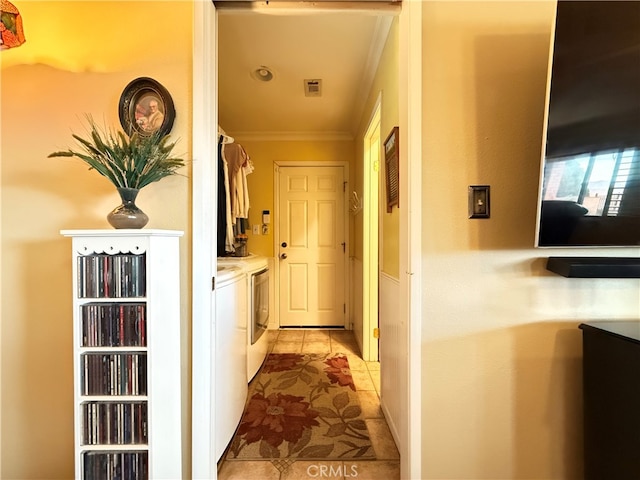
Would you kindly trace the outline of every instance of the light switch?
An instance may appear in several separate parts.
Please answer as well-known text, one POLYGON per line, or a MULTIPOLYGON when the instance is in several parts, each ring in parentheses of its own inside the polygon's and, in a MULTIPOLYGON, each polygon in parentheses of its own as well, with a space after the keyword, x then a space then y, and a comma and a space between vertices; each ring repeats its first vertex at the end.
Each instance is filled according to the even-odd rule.
POLYGON ((252 227, 252 231, 253 235, 260 235, 260 225, 258 224, 254 224, 252 227))
POLYGON ((468 204, 469 218, 490 218, 490 189, 489 185, 476 185, 469 187, 468 196, 468 204))

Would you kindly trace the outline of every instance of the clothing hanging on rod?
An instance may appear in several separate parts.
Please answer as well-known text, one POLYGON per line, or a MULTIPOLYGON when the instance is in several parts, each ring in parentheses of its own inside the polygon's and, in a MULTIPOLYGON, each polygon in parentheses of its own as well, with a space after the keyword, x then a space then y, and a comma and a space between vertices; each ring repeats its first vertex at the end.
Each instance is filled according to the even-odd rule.
POLYGON ((227 253, 231 253, 235 252, 234 244, 235 238, 233 228, 235 223, 232 214, 232 207, 230 197, 231 188, 230 188, 228 162, 226 161, 224 152, 225 148, 223 143, 222 154, 224 185, 225 197, 225 205, 226 207, 224 213, 226 219, 225 242, 225 250, 227 253))
POLYGON ((249 204, 249 197, 246 176, 253 171, 253 165, 247 153, 241 145, 236 143, 223 145, 223 155, 227 163, 229 171, 229 196, 231 204, 231 214, 233 223, 237 223, 237 219, 248 218, 249 204))
POLYGON ((226 244, 227 222, 226 210, 227 208, 227 198, 225 186, 224 169, 224 160, 222 156, 223 138, 220 134, 218 143, 217 168, 217 178, 218 178, 217 193, 217 256, 221 257, 226 255, 226 244))
POLYGON ((254 167, 248 155, 242 146, 236 143, 233 137, 228 135, 218 126, 218 207, 217 256, 225 256, 234 253, 237 234, 244 234, 248 225, 249 197, 246 176, 254 171, 254 167))

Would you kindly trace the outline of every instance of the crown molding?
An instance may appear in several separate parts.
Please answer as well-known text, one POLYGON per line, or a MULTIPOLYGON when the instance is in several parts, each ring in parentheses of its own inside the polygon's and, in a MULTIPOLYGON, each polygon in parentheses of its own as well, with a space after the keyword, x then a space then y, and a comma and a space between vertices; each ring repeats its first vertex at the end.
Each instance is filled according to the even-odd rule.
POLYGON ((349 132, 263 132, 239 131, 230 133, 237 142, 246 141, 334 141, 354 141, 354 135, 349 132))

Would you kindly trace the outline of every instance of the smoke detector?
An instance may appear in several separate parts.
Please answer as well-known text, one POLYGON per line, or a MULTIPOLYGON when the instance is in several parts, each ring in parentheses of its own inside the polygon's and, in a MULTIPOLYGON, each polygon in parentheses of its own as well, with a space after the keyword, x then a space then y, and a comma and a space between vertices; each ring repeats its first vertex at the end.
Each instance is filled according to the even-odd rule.
POLYGON ((266 82, 270 81, 275 77, 272 71, 269 67, 262 65, 257 68, 251 72, 251 77, 259 81, 266 82))
POLYGON ((304 86, 305 96, 310 97, 320 97, 322 93, 322 79, 304 79, 304 86))

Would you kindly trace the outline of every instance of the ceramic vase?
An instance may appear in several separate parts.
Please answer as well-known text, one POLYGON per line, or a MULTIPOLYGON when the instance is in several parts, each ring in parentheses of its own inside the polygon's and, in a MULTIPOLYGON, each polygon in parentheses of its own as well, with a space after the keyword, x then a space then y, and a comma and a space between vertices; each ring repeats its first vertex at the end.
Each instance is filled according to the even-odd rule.
POLYGON ((144 227, 148 222, 148 216, 136 206, 135 201, 140 189, 130 188, 116 188, 123 203, 108 214, 107 219, 110 225, 117 229, 139 229, 144 227))

